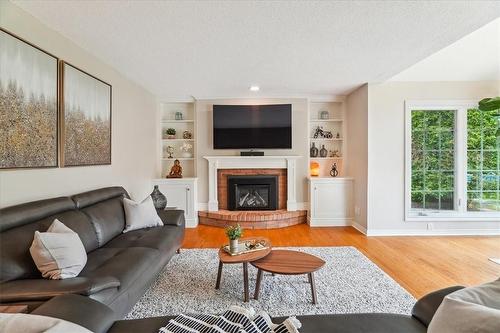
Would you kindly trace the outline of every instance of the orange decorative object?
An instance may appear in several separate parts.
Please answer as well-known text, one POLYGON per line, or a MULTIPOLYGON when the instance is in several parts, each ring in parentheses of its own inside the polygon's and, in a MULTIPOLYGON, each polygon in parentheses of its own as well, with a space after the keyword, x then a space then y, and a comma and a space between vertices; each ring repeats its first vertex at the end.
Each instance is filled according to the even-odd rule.
POLYGON ((320 166, 318 162, 312 161, 310 163, 310 175, 314 177, 315 177, 319 176, 320 172, 320 166))

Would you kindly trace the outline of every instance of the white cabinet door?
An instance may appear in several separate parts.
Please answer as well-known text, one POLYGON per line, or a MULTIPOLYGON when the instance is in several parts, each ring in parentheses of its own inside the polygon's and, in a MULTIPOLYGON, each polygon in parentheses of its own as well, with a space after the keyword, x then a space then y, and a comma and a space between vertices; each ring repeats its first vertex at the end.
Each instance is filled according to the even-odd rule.
POLYGON ((311 184, 312 188, 312 209, 313 207, 312 216, 314 218, 348 218, 350 214, 349 209, 350 205, 351 185, 349 182, 328 183, 315 182, 311 184))
POLYGON ((159 184, 159 188, 162 193, 166 196, 167 200, 167 207, 176 207, 177 209, 184 210, 186 218, 193 218, 193 205, 192 199, 190 194, 192 190, 189 185, 183 184, 159 184))

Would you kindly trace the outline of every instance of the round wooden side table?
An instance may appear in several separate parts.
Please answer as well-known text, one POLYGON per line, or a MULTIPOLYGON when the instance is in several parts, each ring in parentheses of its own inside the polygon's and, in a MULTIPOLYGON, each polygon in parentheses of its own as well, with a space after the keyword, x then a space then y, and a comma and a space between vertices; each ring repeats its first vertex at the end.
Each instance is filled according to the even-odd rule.
POLYGON ((223 264, 242 264, 243 268, 244 295, 244 302, 249 302, 249 293, 248 270, 248 263, 266 257, 271 251, 271 244, 268 239, 262 238, 252 238, 250 239, 241 239, 240 242, 245 242, 245 241, 258 239, 259 240, 265 240, 269 246, 267 249, 257 251, 233 256, 228 253, 221 248, 218 254, 219 258, 219 262, 217 278, 216 283, 216 289, 219 289, 222 275, 223 264))
POLYGON ((312 298, 312 303, 316 305, 317 301, 316 288, 313 273, 323 267, 325 263, 323 260, 313 255, 302 252, 290 250, 272 250, 268 256, 250 263, 258 269, 257 280, 255 289, 254 298, 258 299, 261 284, 263 275, 263 271, 269 272, 273 274, 290 275, 298 275, 307 274, 311 286, 312 298))

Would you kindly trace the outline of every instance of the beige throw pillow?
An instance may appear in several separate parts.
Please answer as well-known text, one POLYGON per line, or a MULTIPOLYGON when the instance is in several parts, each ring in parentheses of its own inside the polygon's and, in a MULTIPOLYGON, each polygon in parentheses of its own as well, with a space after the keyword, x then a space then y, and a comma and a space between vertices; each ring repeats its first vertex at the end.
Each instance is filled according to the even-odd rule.
POLYGON ((125 233, 130 231, 139 229, 159 226, 163 226, 163 222, 158 215, 154 206, 151 196, 148 196, 146 199, 139 203, 129 199, 125 198, 123 199, 126 221, 126 228, 122 231, 125 233))
POLYGON ((35 233, 33 242, 30 248, 31 255, 37 267, 44 278, 55 279, 62 279, 76 277, 84 267, 87 261, 87 255, 82 242, 77 233, 71 230, 56 218, 47 231, 42 233, 37 231, 35 233))
POLYGON ((89 330, 81 326, 64 320, 50 317, 26 314, 6 314, 0 313, 0 332, 19 333, 69 333, 67 332, 76 333, 92 333, 89 330))
POLYGON ((465 288, 452 293, 445 297, 435 314, 428 327, 428 333, 500 333, 500 278, 498 280, 475 287, 465 288))

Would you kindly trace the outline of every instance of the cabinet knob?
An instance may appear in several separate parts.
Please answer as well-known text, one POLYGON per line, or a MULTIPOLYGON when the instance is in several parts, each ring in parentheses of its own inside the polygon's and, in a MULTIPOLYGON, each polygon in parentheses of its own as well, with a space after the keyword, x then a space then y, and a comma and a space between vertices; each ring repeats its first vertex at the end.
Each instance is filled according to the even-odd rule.
POLYGON ((186 187, 186 191, 190 191, 190 188, 188 187, 186 187))

